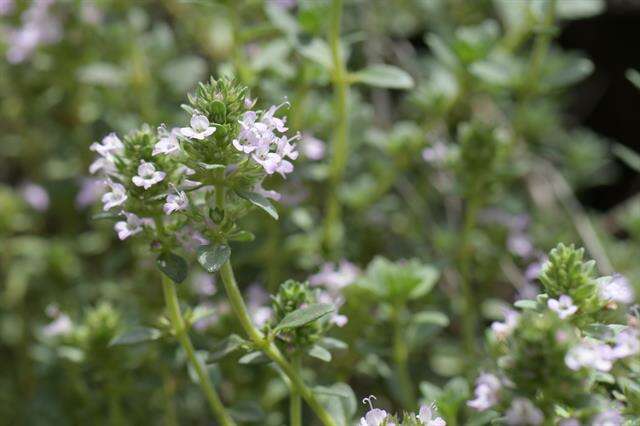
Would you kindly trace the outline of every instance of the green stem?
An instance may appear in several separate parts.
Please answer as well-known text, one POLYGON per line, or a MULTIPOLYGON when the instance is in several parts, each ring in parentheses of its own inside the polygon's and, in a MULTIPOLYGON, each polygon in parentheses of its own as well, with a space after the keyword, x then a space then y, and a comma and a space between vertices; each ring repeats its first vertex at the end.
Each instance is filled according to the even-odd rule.
POLYGON ((336 426, 335 422, 327 411, 319 402, 311 390, 304 382, 298 369, 288 362, 274 343, 265 338, 262 332, 255 327, 249 314, 234 276, 232 267, 229 261, 226 261, 220 269, 220 274, 231 306, 241 326, 256 348, 262 350, 272 361, 276 363, 289 379, 292 385, 307 403, 325 426, 336 426))
POLYGON ((394 310, 393 317, 393 356, 395 367, 397 380, 399 387, 399 393, 401 402, 404 408, 411 411, 415 409, 417 405, 415 392, 408 367, 408 350, 404 331, 405 329, 402 318, 402 308, 394 310))
POLYGON ((235 422, 226 411, 202 363, 196 356, 193 345, 188 335, 186 326, 180 310, 177 294, 173 282, 167 277, 163 275, 162 280, 163 290, 168 314, 176 337, 186 353, 188 361, 194 369, 213 413, 219 423, 224 426, 235 426, 235 422))
POLYGON ((532 56, 528 69, 529 69, 529 75, 527 80, 529 83, 526 89, 525 96, 536 91, 539 82, 541 67, 546 58, 553 35, 553 26, 555 22, 556 14, 556 0, 550 0, 547 5, 547 8, 540 34, 535 38, 532 56))
POLYGON ((342 232, 341 207, 338 197, 338 190, 342 181, 348 158, 348 146, 347 142, 349 121, 347 103, 349 88, 348 78, 340 46, 340 34, 342 10, 342 0, 332 0, 330 15, 331 25, 329 35, 329 42, 333 62, 332 77, 334 93, 334 130, 331 143, 331 156, 329 168, 329 188, 327 192, 326 209, 326 216, 324 226, 324 239, 326 248, 330 254, 335 256, 338 252, 342 243, 342 232))
MULTIPOLYGON (((290 426, 302 426, 302 410, 301 397, 294 386, 291 386, 290 393, 290 426)), ((301 355, 297 353, 293 355, 292 360, 293 367, 298 371, 301 371, 301 355)))
POLYGON ((475 225, 478 206, 477 196, 468 200, 465 212, 463 225, 460 239, 459 260, 460 282, 463 300, 462 317, 462 329, 465 351, 472 357, 477 354, 477 350, 475 336, 475 328, 476 318, 474 294, 470 277, 470 268, 472 257, 470 252, 469 241, 470 235, 475 225))

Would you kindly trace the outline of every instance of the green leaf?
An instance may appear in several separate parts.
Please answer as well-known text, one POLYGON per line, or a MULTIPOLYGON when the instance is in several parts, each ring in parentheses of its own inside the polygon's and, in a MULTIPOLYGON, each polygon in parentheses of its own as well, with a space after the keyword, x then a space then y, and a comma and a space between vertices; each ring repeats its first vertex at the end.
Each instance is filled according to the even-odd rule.
POLYGON ((227 337, 219 342, 215 344, 207 359, 208 362, 216 362, 230 354, 240 348, 240 347, 247 342, 239 336, 235 334, 232 334, 227 337))
POLYGON ((412 320, 416 323, 421 324, 428 324, 440 326, 445 327, 449 325, 449 321, 448 317, 444 314, 440 312, 436 311, 422 311, 417 313, 412 316, 412 320))
POLYGON ((623 145, 619 144, 615 144, 613 147, 613 153, 618 157, 628 166, 637 172, 640 172, 640 154, 639 154, 623 145))
POLYGON ((170 252, 160 254, 156 260, 156 264, 159 269, 175 283, 180 284, 186 279, 188 272, 188 264, 182 257, 170 252))
POLYGON ((95 214, 90 218, 93 220, 109 220, 118 219, 122 217, 121 215, 116 213, 110 212, 100 212, 95 214))
POLYGON ((205 170, 211 171, 210 170, 224 169, 226 166, 222 164, 210 164, 202 162, 198 163, 198 166, 205 170))
POLYGON ((514 77, 510 69, 503 64, 496 61, 481 61, 473 63, 470 67, 471 74, 488 84, 503 87, 508 87, 512 82, 514 77))
POLYGON ((333 67, 333 61, 331 51, 329 47, 325 41, 317 38, 312 40, 309 44, 299 47, 299 51, 301 55, 321 65, 327 69, 327 70, 331 70, 333 67))
POLYGON ((230 247, 224 244, 221 244, 214 247, 208 245, 199 247, 197 259, 204 269, 211 273, 217 272, 225 262, 229 259, 231 252, 230 247))
POLYGON ((555 11, 559 19, 582 19, 597 15, 603 12, 606 6, 605 1, 601 0, 571 0, 569 1, 559 1, 556 5, 557 10, 555 11))
POLYGON ((301 327, 326 315, 334 311, 334 306, 330 304, 313 304, 302 308, 298 309, 286 315, 279 324, 275 327, 274 332, 277 332, 282 330, 301 327))
POLYGON ((348 344, 345 342, 338 339, 333 338, 329 337, 324 337, 320 340, 320 344, 325 348, 330 350, 332 349, 339 350, 343 350, 348 348, 348 344))
POLYGON ((128 345, 135 344, 148 341, 156 340, 162 336, 162 332, 158 329, 147 327, 135 327, 117 336, 110 341, 109 346, 128 345))
POLYGON ((640 89, 640 72, 634 69, 628 69, 625 74, 627 79, 631 82, 638 88, 640 89))
POLYGON ((407 72, 397 67, 384 64, 376 64, 367 67, 350 75, 353 81, 370 85, 376 87, 398 89, 409 89, 414 87, 414 80, 407 72))
POLYGON ((535 310, 538 308, 538 304, 536 301, 532 300, 519 300, 514 303, 515 308, 516 307, 522 309, 535 310))
POLYGON ((269 362, 269 360, 263 353, 259 351, 254 351, 256 352, 251 352, 241 357, 238 361, 241 364, 259 364, 269 362))
POLYGON ((244 400, 234 404, 228 410, 233 419, 243 424, 246 423, 256 423, 261 424, 266 416, 258 401, 252 401, 244 400))
POLYGON ((330 352, 324 348, 318 345, 314 345, 309 349, 307 353, 312 357, 319 359, 325 362, 330 362, 332 358, 332 356, 330 352))
POLYGON ((236 191, 237 194, 242 198, 261 208, 262 209, 275 219, 277 220, 279 216, 275 208, 268 199, 260 194, 254 192, 242 191, 236 191))
POLYGON ((585 58, 571 58, 566 61, 560 69, 544 78, 544 85, 551 88, 560 88, 574 84, 582 80, 588 76, 593 72, 594 66, 592 62, 585 58))

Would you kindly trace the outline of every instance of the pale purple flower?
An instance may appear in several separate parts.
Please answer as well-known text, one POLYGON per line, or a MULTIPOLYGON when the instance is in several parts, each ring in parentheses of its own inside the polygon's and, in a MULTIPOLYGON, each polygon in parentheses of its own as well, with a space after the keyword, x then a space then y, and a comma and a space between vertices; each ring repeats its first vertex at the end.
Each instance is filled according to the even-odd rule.
POLYGON ((467 405, 479 411, 484 411, 492 407, 498 403, 501 389, 502 389, 502 385, 500 379, 495 375, 488 373, 483 373, 477 378, 474 393, 475 398, 467 402, 467 405))
POLYGON ((604 277, 598 280, 599 294, 602 299, 606 301, 611 301, 626 304, 631 304, 635 299, 634 289, 626 278, 620 274, 615 274, 609 277, 604 277))
POLYGON ((540 288, 536 285, 529 282, 524 282, 522 286, 518 290, 516 297, 516 300, 535 300, 537 296, 540 292, 540 288))
POLYGON ((299 155, 298 151, 296 149, 295 145, 291 144, 291 142, 299 139, 301 135, 297 134, 290 138, 283 136, 277 139, 277 154, 282 158, 289 158, 293 160, 297 159, 299 155))
POLYGON ((524 273, 526 280, 533 281, 537 279, 542 271, 544 265, 548 259, 545 257, 536 262, 529 264, 524 273))
POLYGON ((507 240, 507 247, 510 252, 515 255, 524 258, 530 257, 534 253, 534 248, 533 244, 530 239, 526 234, 522 233, 512 233, 507 240))
POLYGON ((317 161, 323 159, 325 155, 326 148, 325 143, 321 140, 308 133, 303 133, 301 137, 301 141, 299 145, 299 148, 303 155, 310 160, 317 161))
POLYGON ((116 173, 116 168, 113 156, 108 157, 98 157, 89 167, 89 171, 91 174, 95 174, 100 171, 107 175, 112 175, 116 173))
POLYGON ((614 346, 612 350, 614 358, 619 359, 640 354, 640 333, 637 329, 631 328, 627 328, 620 332, 616 337, 614 346))
POLYGON ((446 422, 442 418, 437 416, 435 408, 435 402, 431 406, 423 404, 420 408, 417 417, 420 422, 425 426, 446 426, 446 422))
POLYGON ((552 310, 557 313, 560 318, 564 319, 572 315, 577 311, 578 307, 574 305, 571 297, 567 295, 561 295, 558 300, 551 298, 547 301, 547 306, 552 310))
POLYGON ((268 147, 258 149, 252 153, 252 157, 254 161, 261 165, 264 169, 266 173, 270 175, 274 173, 278 170, 283 159, 276 153, 269 151, 268 147))
POLYGON ((100 24, 103 20, 104 16, 103 12, 97 7, 94 2, 86 1, 82 3, 80 11, 80 17, 83 22, 92 25, 96 25, 100 24))
POLYGON ((575 371, 585 368, 590 368, 605 372, 610 371, 615 360, 612 348, 604 343, 584 342, 570 349, 565 356, 565 364, 571 369, 575 371))
POLYGON ((200 305, 201 308, 211 311, 211 314, 201 318, 193 324, 194 328, 199 331, 203 331, 214 326, 218 321, 219 317, 215 311, 215 306, 210 302, 205 302, 200 305))
POLYGON ((269 0, 269 3, 273 4, 273 5, 287 10, 292 9, 297 6, 297 0, 269 0))
POLYGON ((279 109, 284 105, 289 106, 289 102, 284 102, 281 104, 276 106, 274 105, 269 108, 266 112, 264 112, 260 120, 269 127, 274 129, 282 133, 287 131, 289 129, 285 125, 286 121, 286 117, 282 119, 274 116, 275 112, 279 109))
POLYGON ((334 305, 335 309, 330 315, 329 322, 339 327, 345 326, 348 322, 348 318, 346 315, 342 315, 338 313, 338 309, 345 303, 344 298, 338 294, 332 294, 328 291, 320 291, 316 294, 317 302, 322 303, 334 305))
POLYGON ((273 312, 271 308, 265 305, 269 300, 269 296, 262 286, 256 283, 249 285, 247 292, 247 307, 250 315, 256 326, 261 327, 263 326, 272 318, 273 312))
POLYGON ((206 116, 199 114, 194 114, 191 118, 190 123, 190 127, 184 127, 180 129, 182 135, 188 138, 192 139, 203 140, 213 134, 216 130, 215 126, 210 126, 210 122, 206 116))
POLYGON ((128 197, 126 191, 125 187, 121 184, 109 181, 107 183, 112 191, 106 193, 102 196, 103 208, 104 212, 116 207, 122 206, 126 201, 128 197))
POLYGON ((0 0, 0 16, 5 16, 9 14, 14 10, 15 4, 14 0, 0 0))
POLYGON ((112 155, 121 155, 124 149, 124 145, 115 133, 112 132, 104 137, 100 143, 95 142, 90 145, 90 150, 96 152, 103 157, 108 157, 112 155))
POLYGON ((281 194, 274 190, 267 190, 262 187, 261 184, 257 184, 252 191, 259 194, 266 198, 272 199, 276 201, 280 201, 281 197, 281 194))
POLYGON ((179 151, 180 147, 177 136, 180 129, 176 128, 171 129, 171 131, 167 131, 162 125, 158 130, 159 136, 160 136, 159 140, 155 145, 152 152, 152 156, 163 154, 168 155, 179 151))
POLYGON ((125 212, 126 221, 120 221, 115 224, 114 228, 117 233, 120 240, 124 240, 130 237, 139 233, 143 231, 143 226, 150 224, 148 219, 142 219, 132 213, 125 212))
POLYGON ((381 426, 385 420, 388 416, 387 412, 384 410, 373 408, 366 413, 364 417, 361 417, 360 422, 360 426, 381 426))
POLYGON ((73 329, 73 324, 69 316, 61 312, 53 321, 42 328, 43 335, 50 338, 59 336, 68 335, 73 329))
POLYGON ((340 264, 328 263, 323 264, 319 272, 309 277, 309 282, 311 286, 318 286, 323 285, 333 294, 337 294, 345 287, 355 282, 361 273, 358 267, 346 260, 342 260, 338 263, 340 264))
POLYGON ((511 425, 526 426, 524 425, 536 426, 541 425, 544 421, 544 416, 541 410, 534 405, 531 401, 525 398, 515 398, 512 402, 506 413, 506 424, 511 425))
POLYGON ((581 425, 580 421, 574 418, 568 418, 570 419, 566 419, 559 422, 559 426, 581 426, 581 425))
POLYGON ((166 173, 162 171, 157 171, 155 166, 153 163, 142 160, 138 168, 138 175, 132 178, 133 183, 137 186, 142 187, 146 190, 157 183, 162 181, 165 177, 166 173))
POLYGON ((8 48, 6 56, 8 62, 14 64, 23 62, 33 54, 39 45, 44 45, 53 43, 59 40, 62 34, 61 25, 58 19, 50 14, 48 10, 53 1, 45 0, 33 1, 27 10, 21 15, 22 27, 9 29, 8 34, 8 48))
POLYGON ((491 328, 495 335, 497 339, 502 340, 508 337, 517 326, 520 315, 519 313, 511 309, 506 308, 508 309, 504 309, 503 313, 505 320, 504 322, 500 322, 496 321, 491 324, 491 328))
POLYGON ((431 147, 425 148, 422 152, 422 159, 428 163, 438 164, 442 164, 447 158, 449 154, 449 149, 446 144, 440 141, 436 141, 431 147))
POLYGON ((27 182, 20 186, 20 193, 25 202, 36 211, 43 212, 47 210, 49 206, 50 200, 48 193, 42 186, 31 182, 27 182))
POLYGON ((263 327, 272 317, 274 311, 270 307, 264 306, 260 306, 248 310, 255 325, 259 328, 263 327))
POLYGON ((184 249, 189 252, 195 252, 200 246, 209 244, 211 242, 204 237, 201 233, 190 226, 183 226, 176 234, 177 240, 181 243, 184 249))
POLYGON ((194 290, 199 296, 203 297, 207 297, 211 296, 215 294, 217 290, 215 283, 215 279, 214 275, 202 272, 197 272, 192 279, 192 286, 194 290))
POLYGON ((76 207, 81 209, 93 204, 101 197, 105 190, 106 184, 104 180, 92 178, 82 178, 80 189, 76 195, 75 202, 76 207))
POLYGON ((609 409, 598 414, 591 420, 591 425, 596 426, 622 426, 625 420, 619 410, 615 409, 609 409))
POLYGON ((181 211, 186 209, 189 205, 189 201, 185 192, 183 191, 179 191, 175 194, 167 194, 166 202, 163 207, 163 210, 165 214, 169 215, 177 211, 181 211))

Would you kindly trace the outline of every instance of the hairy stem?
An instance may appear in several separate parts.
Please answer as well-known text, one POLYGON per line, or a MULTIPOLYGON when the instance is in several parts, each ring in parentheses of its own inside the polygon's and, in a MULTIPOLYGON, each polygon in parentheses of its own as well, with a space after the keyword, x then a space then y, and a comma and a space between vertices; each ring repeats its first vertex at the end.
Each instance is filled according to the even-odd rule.
POLYGON ((226 261, 220 270, 220 274, 230 303, 233 311, 245 332, 256 348, 262 350, 266 356, 276 363, 289 379, 299 395, 303 398, 325 426, 336 426, 335 422, 326 410, 319 402, 312 391, 304 382, 298 369, 288 362, 274 343, 265 338, 262 332, 255 327, 248 312, 247 308, 237 284, 230 261, 226 261))
POLYGON ((235 426, 235 422, 230 416, 224 407, 207 373, 203 364, 196 356, 193 345, 188 335, 185 323, 180 310, 177 294, 174 285, 169 278, 163 275, 162 280, 163 289, 167 310, 176 338, 183 348, 187 356, 188 361, 194 369, 198 378, 201 387, 206 397, 212 411, 219 424, 225 426, 235 426))
POLYGON ((329 40, 333 63, 332 76, 334 95, 334 129, 331 144, 331 157, 329 167, 329 185, 326 202, 326 214, 324 226, 324 236, 325 246, 329 254, 334 256, 339 252, 342 242, 342 231, 341 206, 338 197, 338 189, 342 181, 348 158, 348 146, 347 142, 349 121, 347 104, 349 88, 349 84, 340 46, 340 34, 342 10, 342 0, 332 0, 331 6, 329 40))

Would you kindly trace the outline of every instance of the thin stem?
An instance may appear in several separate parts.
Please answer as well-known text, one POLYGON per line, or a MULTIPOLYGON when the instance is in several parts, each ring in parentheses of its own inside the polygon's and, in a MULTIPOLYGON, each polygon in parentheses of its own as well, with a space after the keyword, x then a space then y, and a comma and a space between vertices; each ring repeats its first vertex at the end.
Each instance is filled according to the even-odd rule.
POLYGON ((274 343, 265 338, 262 332, 255 327, 248 312, 247 308, 236 282, 232 267, 230 262, 226 261, 220 269, 220 274, 231 306, 241 326, 256 348, 262 350, 266 356, 276 363, 292 383, 292 385, 307 403, 325 426, 336 426, 335 422, 327 411, 319 402, 311 390, 304 382, 299 371, 292 364, 288 362, 274 343))
POLYGON ((417 405, 415 392, 408 367, 408 350, 404 330, 405 330, 402 318, 402 308, 394 310, 393 317, 393 356, 395 367, 397 380, 399 387, 399 393, 401 402, 404 408, 408 410, 414 410, 417 405))
MULTIPOLYGON (((291 386, 290 393, 290 426, 302 426, 302 410, 301 397, 294 386, 291 386)), ((301 371, 301 355, 297 353, 292 356, 292 362, 293 366, 296 370, 301 371)))
POLYGON ((540 76, 540 71, 547 55, 553 35, 553 27, 556 17, 556 0, 550 0, 547 5, 547 9, 545 15, 542 27, 534 42, 533 51, 528 69, 529 69, 529 75, 527 80, 529 84, 527 88, 527 94, 534 92, 538 84, 540 76))
POLYGON ((463 298, 462 321, 462 330, 465 349, 468 354, 474 356, 477 352, 475 337, 475 325, 476 319, 474 294, 470 277, 470 267, 472 258, 470 252, 469 241, 470 235, 475 225, 478 206, 478 202, 476 197, 472 197, 468 201, 464 215, 464 220, 460 239, 459 260, 460 282, 463 298))
POLYGON ((330 254, 335 256, 339 250, 342 243, 342 231, 341 206, 338 197, 338 189, 342 181, 348 158, 348 146, 347 142, 349 121, 347 103, 349 88, 349 83, 340 45, 340 34, 342 10, 342 0, 332 0, 330 15, 331 24, 329 34, 329 42, 333 62, 332 77, 334 93, 334 117, 335 124, 331 144, 331 156, 329 168, 329 188, 327 192, 326 207, 326 216, 324 226, 324 238, 326 248, 330 254))
POLYGON ((213 413, 219 423, 224 426, 235 426, 235 422, 226 411, 202 363, 196 356, 193 345, 188 335, 185 323, 180 310, 177 294, 174 285, 169 278, 163 275, 162 278, 163 291, 168 313, 176 338, 183 348, 187 356, 188 361, 194 369, 213 413))

